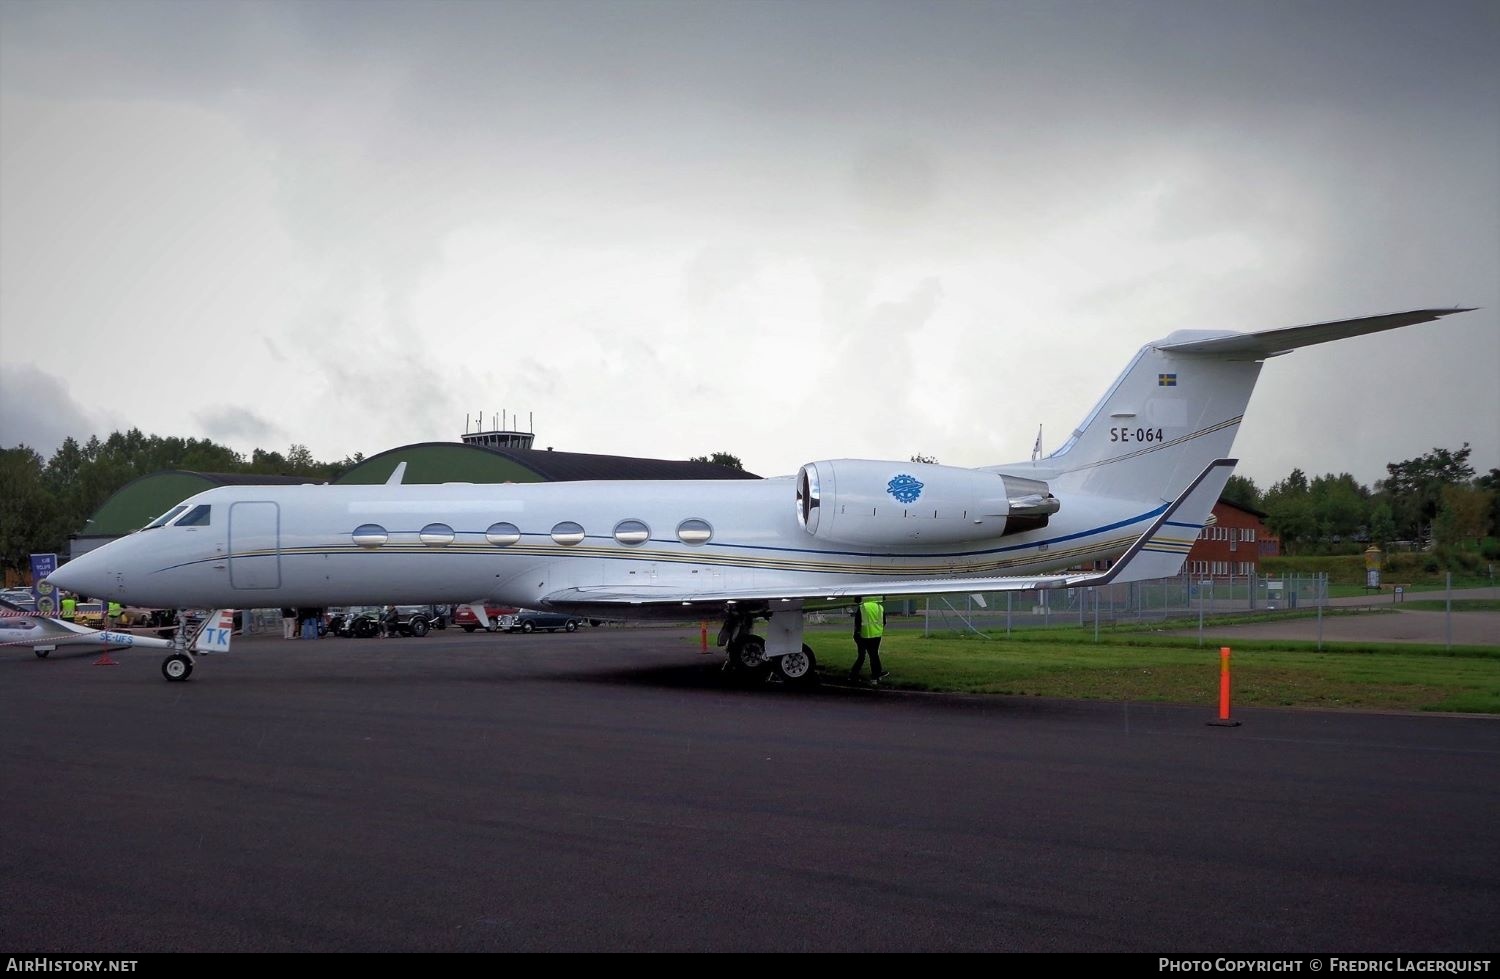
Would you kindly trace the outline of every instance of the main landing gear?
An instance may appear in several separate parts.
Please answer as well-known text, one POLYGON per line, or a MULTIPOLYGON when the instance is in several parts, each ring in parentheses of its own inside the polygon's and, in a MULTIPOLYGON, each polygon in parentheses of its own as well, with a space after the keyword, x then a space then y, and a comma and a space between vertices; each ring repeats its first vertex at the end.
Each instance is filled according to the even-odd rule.
MULTIPOLYGON (((718 638, 718 645, 725 647, 728 658, 723 669, 734 679, 745 685, 760 685, 773 676, 784 683, 795 686, 811 685, 817 680, 815 655, 805 642, 788 652, 777 654, 768 653, 766 640, 752 631, 757 618, 771 618, 767 612, 728 612, 718 638)), ((796 638, 800 638, 801 615, 799 609, 796 614, 796 638)))

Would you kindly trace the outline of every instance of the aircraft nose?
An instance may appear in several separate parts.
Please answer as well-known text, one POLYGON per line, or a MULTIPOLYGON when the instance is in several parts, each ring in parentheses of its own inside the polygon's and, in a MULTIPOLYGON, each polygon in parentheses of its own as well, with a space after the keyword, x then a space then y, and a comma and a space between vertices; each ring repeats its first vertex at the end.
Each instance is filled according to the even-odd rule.
POLYGON ((121 584, 108 569, 108 565, 96 551, 71 560, 50 574, 46 580, 58 588, 75 594, 102 597, 107 593, 117 594, 122 591, 121 584))

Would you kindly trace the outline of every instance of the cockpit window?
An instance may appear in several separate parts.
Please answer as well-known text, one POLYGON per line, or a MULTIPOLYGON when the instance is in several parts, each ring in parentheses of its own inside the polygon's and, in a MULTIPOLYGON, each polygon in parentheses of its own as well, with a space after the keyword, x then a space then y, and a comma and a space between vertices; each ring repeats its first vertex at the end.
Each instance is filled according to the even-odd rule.
POLYGON ((176 522, 174 526, 178 527, 201 526, 206 526, 210 525, 211 505, 198 505, 176 522))
POLYGON ((188 508, 184 505, 178 505, 168 511, 146 525, 143 529, 152 529, 160 527, 167 523, 188 508))

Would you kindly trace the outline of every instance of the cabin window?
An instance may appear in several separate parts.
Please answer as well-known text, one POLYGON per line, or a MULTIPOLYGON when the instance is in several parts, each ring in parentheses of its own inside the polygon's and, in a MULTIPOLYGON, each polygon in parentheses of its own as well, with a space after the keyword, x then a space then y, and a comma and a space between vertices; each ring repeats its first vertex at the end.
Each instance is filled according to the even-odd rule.
POLYGON ((189 527, 206 526, 210 525, 211 505, 200 505, 195 507, 184 516, 177 520, 174 526, 179 527, 189 527))
POLYGON ((152 529, 160 527, 167 523, 187 509, 186 505, 179 505, 174 507, 149 523, 141 529, 152 529))
POLYGON ((577 522, 565 521, 559 523, 552 528, 551 537, 558 544, 568 546, 576 545, 585 539, 585 531, 577 522))
POLYGON ((455 538, 455 534, 452 528, 445 524, 439 523, 431 523, 422 528, 419 534, 419 538, 424 545, 433 546, 444 546, 452 543, 455 538))
POLYGON ((618 543, 630 546, 637 546, 649 540, 650 534, 649 527, 642 521, 634 519, 628 519, 620 522, 614 529, 614 536, 618 543))
POLYGON ((683 543, 691 545, 699 545, 707 543, 712 537, 713 531, 711 526, 707 521, 697 518, 691 518, 681 522, 677 528, 677 535, 683 543))
POLYGON ((498 546, 508 546, 516 543, 522 538, 518 526, 508 522, 498 522, 491 525, 486 532, 486 537, 489 543, 498 546))
POLYGON ((355 529, 352 535, 353 542, 358 546, 365 548, 375 548, 384 544, 388 539, 389 535, 385 528, 375 524, 365 524, 355 529))

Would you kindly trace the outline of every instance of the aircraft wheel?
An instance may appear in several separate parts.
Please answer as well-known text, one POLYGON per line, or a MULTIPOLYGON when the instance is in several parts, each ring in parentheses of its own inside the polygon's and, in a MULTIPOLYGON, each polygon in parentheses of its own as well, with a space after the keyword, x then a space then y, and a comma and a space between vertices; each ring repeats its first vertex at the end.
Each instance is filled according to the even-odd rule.
POLYGON ((161 669, 164 676, 168 681, 184 681, 190 676, 193 668, 192 660, 186 655, 181 653, 176 653, 169 656, 163 661, 161 669))
MULTIPOLYGON (((471 633, 475 632, 475 627, 466 625, 461 628, 467 633, 471 633)), ((490 627, 487 631, 494 631, 490 627)))
POLYGON ((39 658, 46 658, 49 654, 51 650, 49 649, 34 649, 34 654, 39 658))
POLYGON ((773 664, 765 653, 764 639, 751 634, 729 649, 729 669, 747 684, 756 684, 768 679, 773 669, 773 664))
POLYGON ((796 685, 809 685, 816 682, 816 659, 809 645, 803 644, 801 651, 792 653, 776 658, 775 663, 775 672, 780 679, 789 684, 796 685))
POLYGON ((570 619, 565 626, 565 631, 570 633, 576 631, 577 627, 577 623, 570 619))

